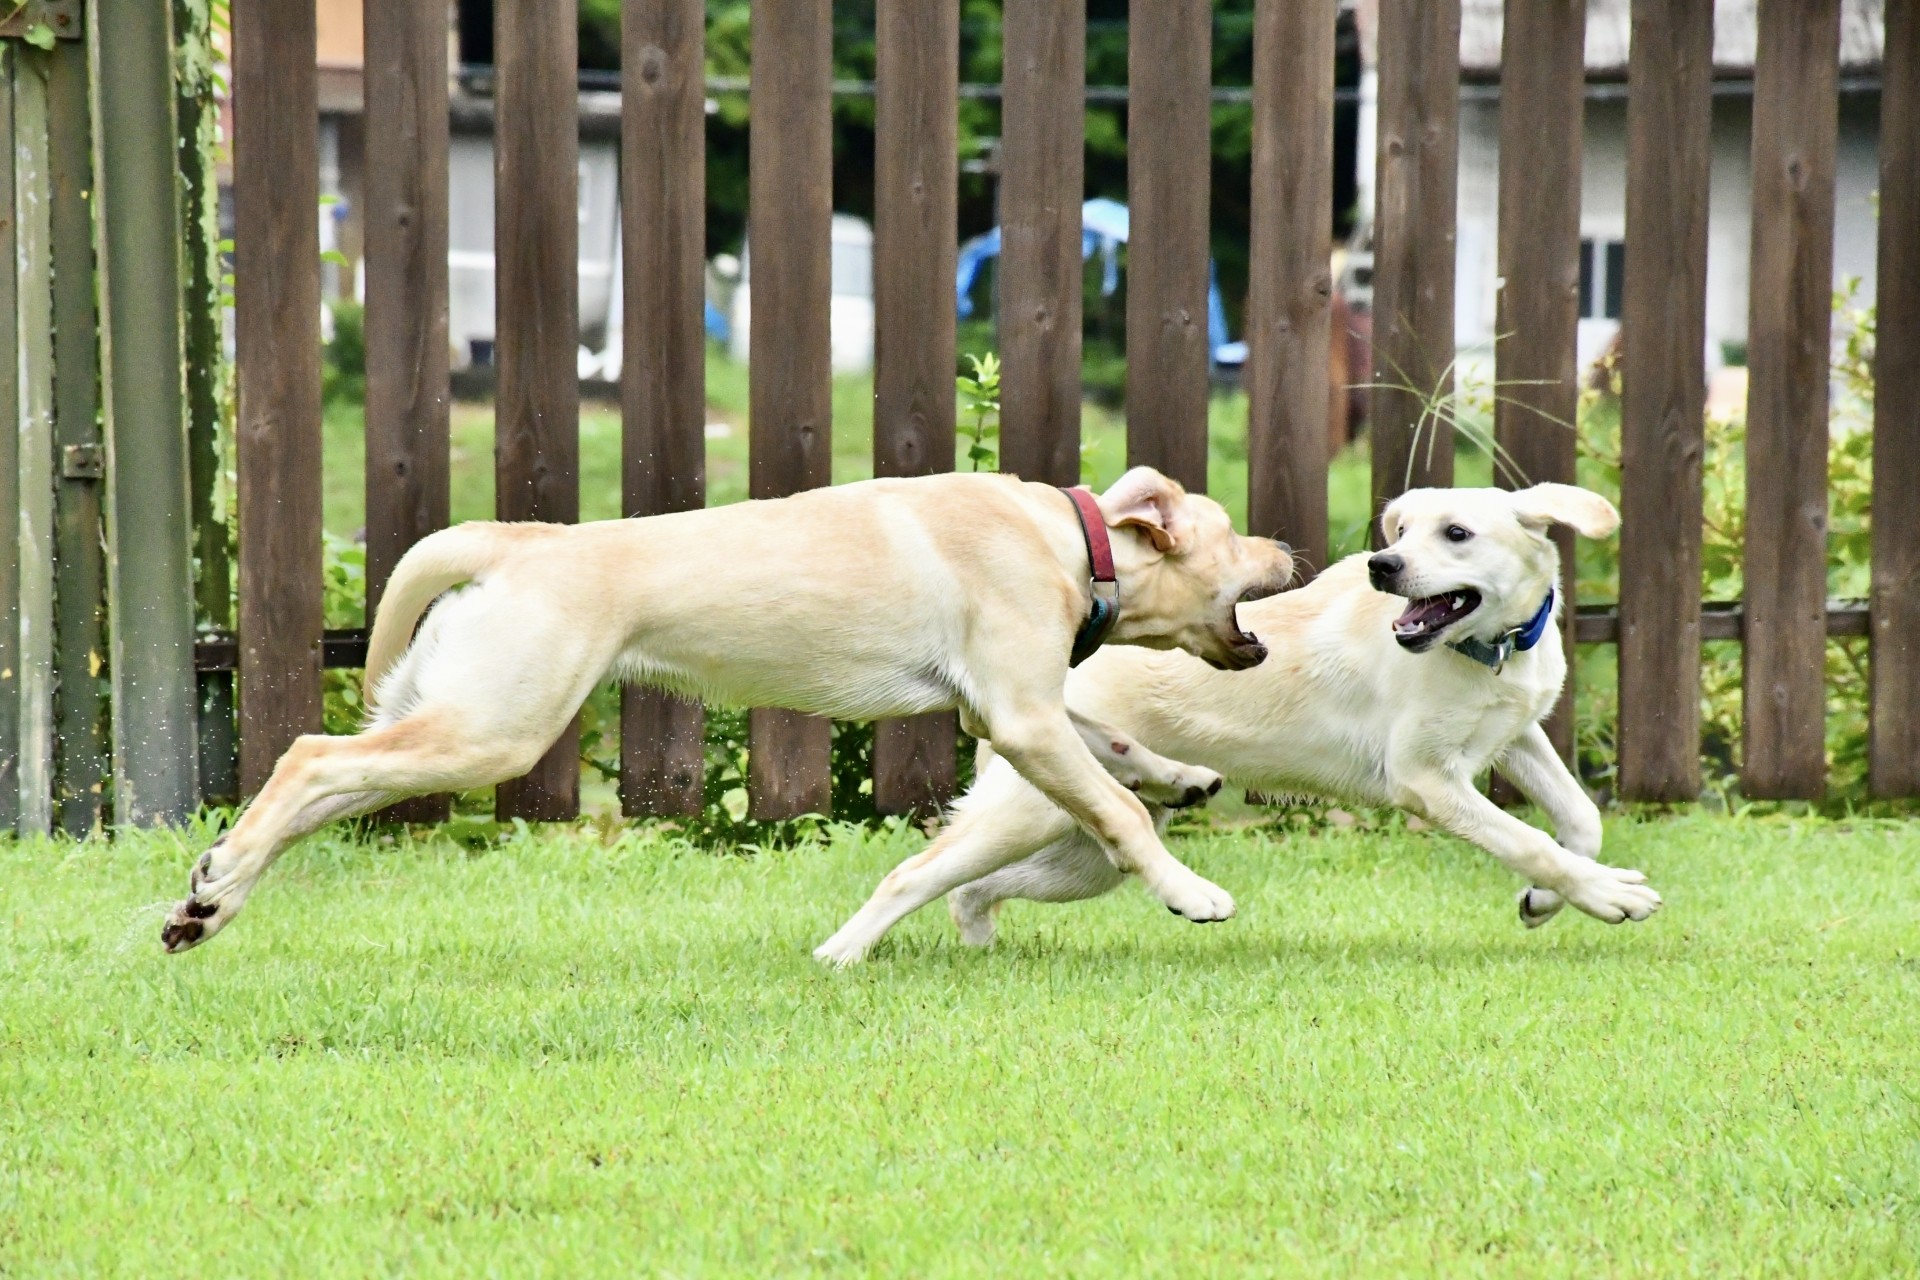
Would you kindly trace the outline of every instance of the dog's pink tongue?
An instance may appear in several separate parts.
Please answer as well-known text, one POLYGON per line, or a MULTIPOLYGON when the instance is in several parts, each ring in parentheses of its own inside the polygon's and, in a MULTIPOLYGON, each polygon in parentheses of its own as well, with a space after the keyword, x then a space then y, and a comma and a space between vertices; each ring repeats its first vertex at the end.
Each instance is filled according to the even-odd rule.
POLYGON ((1396 631, 1405 632, 1422 628, 1446 611, 1447 601, 1443 596, 1411 601, 1408 606, 1393 624, 1396 631))

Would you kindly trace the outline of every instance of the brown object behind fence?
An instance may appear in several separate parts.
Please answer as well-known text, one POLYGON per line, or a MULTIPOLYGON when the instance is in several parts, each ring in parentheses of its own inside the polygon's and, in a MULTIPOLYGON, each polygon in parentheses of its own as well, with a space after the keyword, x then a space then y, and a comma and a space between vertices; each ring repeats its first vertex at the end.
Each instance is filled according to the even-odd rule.
MULTIPOLYGON (((704 6, 701 0, 626 0, 623 8, 622 219, 624 278, 621 392, 623 428, 623 510, 634 517, 696 509, 705 505, 704 221, 705 217, 704 6)), ((698 814, 703 802, 705 715, 700 703, 653 688, 629 685, 622 689, 620 788, 624 814, 698 814)))
MULTIPOLYGON (((831 107, 831 7, 827 0, 781 0, 753 6, 749 224, 752 313, 750 334, 750 491, 753 498, 775 497, 831 483, 830 247, 832 158, 831 107)), ((830 810, 831 722, 822 718, 779 709, 756 709, 750 717, 750 814, 757 819, 779 819, 830 810)))
POLYGON ((1248 306, 1248 528, 1250 533, 1285 538, 1295 549, 1302 582, 1326 566, 1329 545, 1327 471, 1330 444, 1332 179, 1335 6, 1333 0, 1260 0, 1255 15, 1251 276, 1248 306))
MULTIPOLYGON (((496 353, 499 374, 496 401, 496 511, 500 519, 574 523, 578 518, 577 272, 578 268, 576 49, 575 7, 571 0, 497 0, 495 19, 497 124, 495 137, 496 353)), ((577 716, 532 771, 498 786, 495 813, 503 819, 566 820, 578 815, 579 731, 577 716)))
POLYGON ((1627 211, 1622 333, 1625 373, 1622 419, 1621 645, 1619 663, 1619 780, 1622 797, 1635 800, 1692 801, 1700 795, 1700 641, 1705 309, 1713 0, 1641 0, 1634 9, 1629 73, 1627 211))
MULTIPOLYGON (((876 31, 875 294, 874 475, 910 476, 954 469, 956 447, 954 278, 956 253, 958 52, 959 10, 948 0, 879 0, 876 31)), ((876 723, 873 750, 873 801, 881 813, 932 813, 956 790, 957 717, 951 711, 876 723)))

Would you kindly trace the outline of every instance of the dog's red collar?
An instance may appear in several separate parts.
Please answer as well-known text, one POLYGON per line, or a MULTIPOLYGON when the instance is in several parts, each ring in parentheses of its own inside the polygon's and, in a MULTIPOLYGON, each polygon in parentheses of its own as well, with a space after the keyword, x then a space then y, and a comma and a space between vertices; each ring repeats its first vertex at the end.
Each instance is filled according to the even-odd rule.
POLYGON ((1090 563, 1091 609, 1075 635, 1069 666, 1077 666, 1101 647, 1117 620, 1120 604, 1110 537, 1096 499, 1086 487, 1072 487, 1061 490, 1072 500, 1081 525, 1090 563))

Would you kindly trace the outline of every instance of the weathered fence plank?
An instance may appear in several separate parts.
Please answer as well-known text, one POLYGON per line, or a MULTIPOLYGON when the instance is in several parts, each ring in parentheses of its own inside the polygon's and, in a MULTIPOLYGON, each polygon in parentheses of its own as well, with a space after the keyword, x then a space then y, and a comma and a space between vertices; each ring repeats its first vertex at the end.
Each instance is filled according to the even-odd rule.
POLYGON ((1449 426, 1430 411, 1430 404, 1451 394, 1453 378, 1460 0, 1381 0, 1379 18, 1378 208, 1374 228, 1374 381, 1371 402, 1373 516, 1405 488, 1452 485, 1453 441, 1449 426))
POLYGON ((55 820, 60 830, 80 837, 99 826, 107 764, 103 722, 106 712, 100 678, 105 604, 100 493, 104 472, 98 424, 98 349, 94 303, 91 135, 86 47, 77 41, 60 41, 49 55, 50 154, 52 197, 51 246, 53 261, 55 508, 54 557, 55 585, 55 820))
POLYGON ((1625 376, 1622 429, 1621 637, 1619 663, 1619 784, 1625 799, 1690 802, 1700 792, 1700 641, 1705 305, 1713 0, 1638 0, 1634 7, 1629 71, 1627 209, 1623 318, 1625 376))
MULTIPOLYGON (((1578 376, 1576 363, 1578 313, 1586 0, 1511 0, 1506 4, 1500 106, 1499 210, 1495 438, 1509 465, 1495 468, 1500 482, 1515 487, 1550 481, 1572 483, 1575 479, 1578 376)), ((1572 652, 1575 603, 1574 538, 1564 527, 1553 534, 1562 558, 1562 625, 1568 653, 1572 652)), ((1574 740, 1572 710, 1573 664, 1546 731, 1561 755, 1570 759, 1574 740)))
MULTIPOLYGON (((578 374, 577 37, 575 0, 499 0, 495 9, 496 90, 495 181, 496 341, 496 513, 502 520, 578 521, 578 374)), ((500 784, 496 792, 496 815, 540 821, 568 820, 578 814, 579 731, 577 716, 528 775, 500 784)))
MULTIPOLYGON (((623 508, 627 515, 644 516, 699 508, 705 504, 704 231, 705 202, 704 5, 701 0, 626 0, 623 11, 622 228, 625 295, 622 312, 623 508)), ((702 808, 705 715, 699 703, 652 688, 628 685, 622 693, 621 794, 625 814, 695 814, 702 808)))
MULTIPOLYGON (((449 523, 449 380, 448 343, 449 139, 445 13, 433 0, 368 0, 364 6, 366 65, 365 157, 366 533, 367 621, 371 623, 393 568, 413 543, 449 523)), ((450 810, 446 796, 413 797, 383 812, 388 821, 443 821, 450 810)))
MULTIPOLYGON (((750 333, 750 491, 753 498, 775 497, 831 483, 830 246, 832 160, 831 107, 832 12, 829 0, 787 0, 754 6, 751 17, 752 57, 749 229, 753 312, 750 333)), ((750 730, 750 813, 769 820, 829 811, 831 724, 826 719, 774 708, 753 711, 750 730)))
POLYGON ((1210 0, 1145 0, 1129 10, 1128 192, 1133 250, 1127 258, 1127 438, 1129 463, 1156 467, 1197 493, 1206 491, 1208 463, 1207 403, 1210 362, 1208 323, 1212 14, 1210 0))
POLYGON ((1326 566, 1329 542, 1327 476, 1329 441, 1332 217, 1335 0, 1259 0, 1255 16, 1251 277, 1248 310, 1249 466, 1248 531, 1283 538, 1294 546, 1303 581, 1326 566))
POLYGON ((16 253, 17 412, 19 497, 14 529, 18 543, 19 809, 16 826, 20 834, 46 834, 52 825, 54 644, 53 551, 53 399, 51 197, 46 53, 22 51, 12 87, 16 253))
MULTIPOLYGON (((115 821, 144 824, 183 821, 198 803, 190 504, 182 391, 177 167, 170 6, 145 0, 94 0, 90 25, 104 436, 108 457, 108 584, 115 821)), ((248 713, 259 780, 294 733, 318 724, 320 627, 319 540, 320 517, 317 178, 312 159, 315 142, 313 3, 241 1, 233 12, 239 369, 239 502, 285 559, 242 565, 242 688, 253 692, 248 713), (280 594, 271 564, 282 564, 307 595, 280 594)))
POLYGON ((1746 451, 1745 607, 1750 624, 1743 652, 1743 793, 1759 798, 1817 798, 1825 786, 1825 638, 1828 412, 1835 176, 1838 118, 1839 0, 1770 0, 1759 7, 1753 126, 1753 199, 1749 339, 1750 381, 1746 451))
POLYGON ((1082 260, 1080 251, 1084 164, 1085 0, 1008 0, 1004 7, 1002 246, 999 267, 999 340, 1003 359, 1000 467, 1031 481, 1070 485, 1080 479, 1082 260))
MULTIPOLYGON (((876 13, 875 338, 874 467, 876 476, 910 476, 954 469, 956 443, 954 275, 957 194, 958 8, 945 0, 880 0, 876 13)), ((873 779, 875 807, 882 813, 931 813, 955 793, 957 720, 951 712, 880 722, 874 728, 873 779)))
POLYGON ((1887 0, 1882 88, 1877 289, 1871 614, 1871 789, 1879 797, 1920 795, 1920 495, 1913 478, 1920 475, 1920 296, 1920 0, 1887 0))
MULTIPOLYGON (((20 811, 20 629, 19 625, 20 541, 12 528, 0 540, 0 833, 14 832, 20 811)), ((0 162, 0 351, 14 352, 18 350, 17 305, 13 89, 23 44, 0 41, 0 162)), ((17 511, 20 499, 19 360, 0 357, 0 511, 17 511)))

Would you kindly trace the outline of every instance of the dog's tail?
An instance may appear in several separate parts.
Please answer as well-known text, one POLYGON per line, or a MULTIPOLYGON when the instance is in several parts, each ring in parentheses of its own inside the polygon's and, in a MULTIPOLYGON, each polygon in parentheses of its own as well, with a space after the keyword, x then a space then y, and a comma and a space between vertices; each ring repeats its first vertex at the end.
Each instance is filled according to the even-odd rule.
POLYGON ((363 701, 369 710, 373 709, 380 681, 404 653, 425 610, 444 591, 477 578, 499 558, 502 549, 492 522, 471 522, 433 533, 410 548, 397 564, 385 588, 370 637, 363 681, 363 701))

